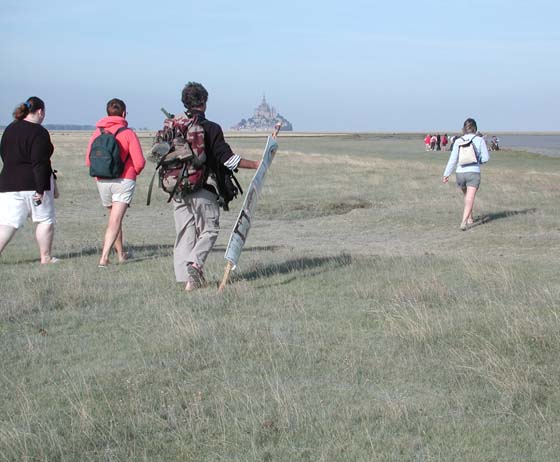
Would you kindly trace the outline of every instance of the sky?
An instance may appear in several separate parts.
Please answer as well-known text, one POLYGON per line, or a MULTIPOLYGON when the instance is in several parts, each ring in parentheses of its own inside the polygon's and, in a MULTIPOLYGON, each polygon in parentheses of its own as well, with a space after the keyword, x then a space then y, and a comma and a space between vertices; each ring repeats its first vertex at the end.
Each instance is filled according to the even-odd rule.
POLYGON ((343 0, 266 2, 262 0, 196 2, 188 0, 138 1, 0 0, 0 126, 10 123, 14 107, 34 95, 45 100, 47 112, 46 124, 93 124, 105 115, 105 103, 114 96, 126 101, 130 126, 157 130, 163 122, 162 106, 174 114, 184 109, 180 100, 182 87, 189 81, 201 82, 210 93, 206 115, 226 130, 240 120, 251 116, 265 94, 268 102, 293 124, 295 131, 349 132, 356 131, 458 131, 466 117, 475 117, 481 130, 560 130, 559 92, 560 58, 560 3, 556 0, 441 0, 409 1, 343 0))

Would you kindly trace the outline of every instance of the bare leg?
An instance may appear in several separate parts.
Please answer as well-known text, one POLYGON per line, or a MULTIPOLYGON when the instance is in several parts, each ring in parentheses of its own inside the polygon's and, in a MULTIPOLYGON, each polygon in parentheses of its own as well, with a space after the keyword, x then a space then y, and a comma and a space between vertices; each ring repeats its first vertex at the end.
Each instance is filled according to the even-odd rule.
POLYGON ((119 262, 121 263, 127 260, 128 258, 128 253, 124 251, 123 239, 122 224, 121 222, 121 226, 117 235, 116 239, 114 243, 114 247, 117 253, 119 262))
POLYGON ((473 221, 473 209, 477 188, 469 186, 464 191, 464 208, 463 215, 462 224, 471 224, 473 221))
POLYGON ((117 246, 120 246, 120 256, 122 255, 122 221, 129 205, 123 202, 114 202, 110 210, 109 223, 105 235, 103 249, 99 264, 102 265, 107 265, 111 248, 114 243, 118 253, 119 249, 117 246), (119 235, 121 239, 118 244, 116 242, 119 235))
POLYGON ((38 223, 36 227, 36 238, 39 248, 40 252, 41 264, 49 263, 53 260, 51 254, 52 246, 54 235, 54 224, 38 223))
POLYGON ((14 235, 17 230, 18 229, 11 226, 5 225, 0 225, 0 255, 6 246, 10 241, 14 235))

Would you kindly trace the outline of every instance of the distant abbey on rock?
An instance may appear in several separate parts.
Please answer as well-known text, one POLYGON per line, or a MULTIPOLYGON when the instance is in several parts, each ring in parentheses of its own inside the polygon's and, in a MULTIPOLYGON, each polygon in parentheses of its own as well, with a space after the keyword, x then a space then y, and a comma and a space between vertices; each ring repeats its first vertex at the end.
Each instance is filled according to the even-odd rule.
POLYGON ((254 111, 253 117, 247 119, 243 119, 237 124, 230 129, 240 131, 272 131, 277 122, 282 122, 282 131, 292 131, 293 129, 292 124, 277 112, 274 107, 269 106, 264 95, 263 96, 261 103, 254 111))

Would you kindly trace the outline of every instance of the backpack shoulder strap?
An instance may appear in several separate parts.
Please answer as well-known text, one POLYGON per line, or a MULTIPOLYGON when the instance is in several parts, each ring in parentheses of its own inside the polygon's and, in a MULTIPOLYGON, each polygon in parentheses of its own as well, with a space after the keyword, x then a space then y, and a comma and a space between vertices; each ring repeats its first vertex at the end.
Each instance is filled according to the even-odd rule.
POLYGON ((479 136, 475 134, 471 140, 472 145, 477 159, 477 163, 480 164, 481 164, 481 155, 479 152, 479 151, 475 145, 474 140, 479 136))
MULTIPOLYGON (((119 133, 123 131, 128 129, 128 127, 121 127, 112 135, 116 137, 119 133)), ((101 127, 99 127, 100 133, 102 134, 106 133, 110 133, 111 132, 106 132, 105 128, 101 127)))
POLYGON ((152 192, 154 180, 157 173, 157 168, 159 167, 156 167, 156 170, 155 170, 150 182, 148 192, 146 205, 148 206, 150 205, 152 192))
MULTIPOLYGON (((119 133, 128 129, 128 127, 120 127, 113 135, 113 136, 115 139, 115 141, 117 141, 116 138, 119 133)), ((125 159, 122 160, 122 162, 124 165, 130 156, 131 158, 130 153, 129 151, 128 153, 125 158, 125 159)))
POLYGON ((162 157, 156 165, 156 167, 153 175, 150 182, 148 192, 146 205, 148 206, 150 205, 153 186, 155 178, 156 175, 163 162, 171 152, 169 152, 163 156, 162 157))
POLYGON ((244 193, 242 188, 238 180, 232 171, 231 176, 232 178, 239 190, 242 195, 244 193))

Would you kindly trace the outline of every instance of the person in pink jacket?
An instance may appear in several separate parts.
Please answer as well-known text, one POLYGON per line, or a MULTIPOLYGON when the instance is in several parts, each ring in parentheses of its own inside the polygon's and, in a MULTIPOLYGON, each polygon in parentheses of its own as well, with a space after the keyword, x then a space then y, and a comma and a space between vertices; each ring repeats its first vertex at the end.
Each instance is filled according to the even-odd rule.
MULTIPOLYGON (((124 251, 123 244, 122 222, 125 214, 132 200, 136 184, 136 178, 143 170, 146 163, 138 137, 132 129, 123 129, 115 137, 119 146, 121 158, 124 163, 124 169, 122 174, 119 178, 111 179, 104 179, 96 178, 98 188, 102 204, 110 210, 108 225, 105 233, 102 254, 99 261, 99 267, 106 267, 109 263, 109 256, 110 250, 114 245, 120 264, 128 258, 128 254, 124 251)), ((96 129, 91 136, 86 154, 86 166, 90 166, 89 155, 93 141, 101 134, 101 130, 115 134, 119 129, 128 127, 126 105, 121 99, 113 98, 107 104, 107 115, 96 123, 96 129)))

